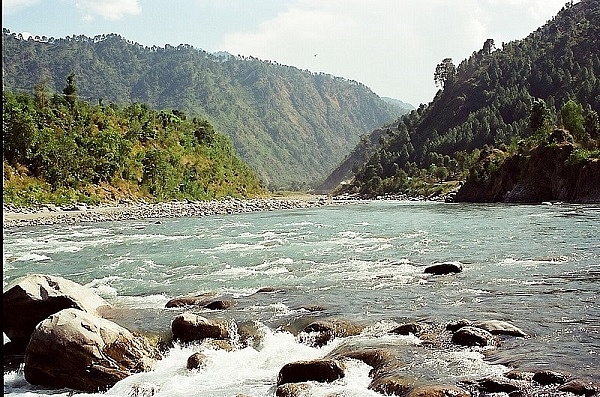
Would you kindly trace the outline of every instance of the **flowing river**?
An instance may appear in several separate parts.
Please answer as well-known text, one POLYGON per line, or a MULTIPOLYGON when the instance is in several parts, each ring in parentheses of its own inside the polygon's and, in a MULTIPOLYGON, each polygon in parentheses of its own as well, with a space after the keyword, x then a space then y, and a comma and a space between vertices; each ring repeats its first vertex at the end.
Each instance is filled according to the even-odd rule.
MULTIPOLYGON (((172 319, 184 309, 165 307, 166 302, 175 297, 211 292, 236 300, 236 305, 224 311, 200 310, 201 315, 254 324, 262 337, 255 343, 232 351, 174 344, 151 372, 129 376, 102 395, 127 397, 146 387, 159 397, 191 395, 214 396, 273 396, 278 372, 286 363, 323 357, 345 345, 387 345, 401 350, 406 376, 448 382, 503 373, 512 368, 530 371, 553 368, 600 381, 600 205, 485 205, 392 201, 368 201, 326 207, 217 216, 12 228, 4 231, 3 288, 22 276, 33 273, 57 275, 90 287, 120 310, 113 320, 132 330, 168 336, 172 319), (388 333, 396 325, 409 321, 443 325, 463 318, 474 321, 505 320, 528 332, 529 338, 508 338, 496 349, 457 347, 441 349, 423 348, 419 338, 388 333), (318 317, 352 320, 367 326, 359 336, 336 339, 319 348, 303 342, 296 331, 318 317), (454 260, 463 263, 463 272, 452 275, 434 276, 423 272, 429 264, 454 260), (188 371, 186 358, 202 348, 209 361, 206 368, 188 371), (270 288, 268 293, 255 293, 262 288, 270 288)), ((370 367, 358 361, 350 365, 345 377, 332 383, 314 385, 311 395, 382 396, 368 389, 370 367)), ((4 372, 4 393, 15 396, 70 395, 69 390, 55 391, 27 384, 21 370, 4 372)))

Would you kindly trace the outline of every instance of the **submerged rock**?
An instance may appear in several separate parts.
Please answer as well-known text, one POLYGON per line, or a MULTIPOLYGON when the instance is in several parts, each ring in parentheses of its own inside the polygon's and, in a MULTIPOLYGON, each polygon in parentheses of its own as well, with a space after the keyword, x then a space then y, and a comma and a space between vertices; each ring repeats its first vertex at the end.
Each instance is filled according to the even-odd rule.
POLYGON ((410 323, 404 323, 402 324, 390 331, 390 333, 392 333, 400 335, 408 335, 410 334, 417 335, 422 332, 423 327, 420 324, 412 322, 410 323))
POLYGON ((95 392, 107 389, 120 380, 132 374, 150 370, 159 355, 155 348, 151 346, 144 337, 134 335, 124 328, 110 321, 73 308, 63 310, 49 317, 37 326, 26 349, 24 371, 25 379, 31 384, 57 388, 68 388, 90 392, 95 392))
POLYGON ((199 369, 205 367, 207 363, 207 356, 201 353, 197 352, 188 357, 187 362, 187 368, 191 370, 192 369, 199 369))
POLYGON ((55 276, 35 274, 23 278, 7 288, 3 295, 3 318, 2 323, 3 331, 10 339, 15 344, 25 348, 33 332, 36 325, 51 315, 68 308, 73 308, 93 314, 98 316, 98 310, 109 305, 105 300, 88 288, 69 280, 55 276))
POLYGON ((430 386, 426 386, 418 387, 410 391, 405 397, 470 397, 470 393, 462 389, 455 386, 445 385, 432 385, 430 386))

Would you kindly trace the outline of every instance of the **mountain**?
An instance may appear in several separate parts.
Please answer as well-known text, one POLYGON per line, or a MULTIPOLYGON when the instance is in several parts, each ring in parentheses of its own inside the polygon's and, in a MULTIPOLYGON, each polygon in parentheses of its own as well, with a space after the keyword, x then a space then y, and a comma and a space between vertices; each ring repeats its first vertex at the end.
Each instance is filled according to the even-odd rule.
POLYGON ((73 72, 80 97, 92 101, 117 104, 146 103, 158 110, 178 110, 195 117, 206 118, 214 127, 232 140, 235 150, 257 173, 265 185, 271 189, 308 187, 322 181, 356 144, 362 134, 395 119, 406 112, 405 108, 387 103, 362 83, 322 73, 316 73, 250 57, 242 57, 224 53, 212 54, 188 45, 157 47, 145 47, 114 34, 100 35, 92 38, 81 35, 57 39, 43 36, 25 38, 4 28, 2 39, 3 69, 3 89, 33 92, 34 86, 42 84, 49 92, 62 92, 68 75, 73 72))
POLYGON ((596 0, 583 0, 578 3, 569 3, 551 20, 524 39, 502 44, 497 49, 493 39, 486 40, 482 48, 456 66, 450 58, 443 59, 436 69, 434 76, 441 88, 431 102, 402 117, 395 127, 391 128, 366 162, 357 166, 353 181, 345 186, 344 191, 369 196, 406 191, 416 178, 433 182, 441 182, 453 178, 464 179, 469 166, 477 160, 480 150, 488 146, 504 147, 515 143, 533 133, 530 123, 531 110, 536 100, 541 99, 547 105, 551 124, 562 125, 560 111, 570 99, 583 106, 583 112, 590 117, 600 112, 600 2, 596 0))
POLYGON ((415 110, 415 108, 412 104, 406 103, 398 99, 387 97, 381 97, 382 100, 389 104, 397 107, 401 109, 407 113, 413 110, 415 110))

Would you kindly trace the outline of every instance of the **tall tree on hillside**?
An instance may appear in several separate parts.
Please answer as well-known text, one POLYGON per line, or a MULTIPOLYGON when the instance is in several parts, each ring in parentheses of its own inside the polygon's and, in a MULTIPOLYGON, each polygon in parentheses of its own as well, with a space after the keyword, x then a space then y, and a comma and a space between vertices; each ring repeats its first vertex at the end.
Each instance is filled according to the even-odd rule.
POLYGON ((453 82, 457 72, 454 64, 451 58, 444 58, 440 64, 438 64, 434 73, 434 78, 435 84, 443 89, 447 86, 453 82))
POLYGON ((72 71, 67 77, 67 84, 63 90, 63 93, 68 103, 73 107, 76 101, 77 92, 77 88, 75 84, 75 75, 72 71))

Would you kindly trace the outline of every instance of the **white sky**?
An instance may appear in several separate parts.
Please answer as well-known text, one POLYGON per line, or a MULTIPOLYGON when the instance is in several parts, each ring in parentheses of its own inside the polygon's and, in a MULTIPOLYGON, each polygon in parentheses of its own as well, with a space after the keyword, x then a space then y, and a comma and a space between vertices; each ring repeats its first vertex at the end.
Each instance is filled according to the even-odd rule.
POLYGON ((456 65, 482 47, 485 40, 492 37, 499 48, 502 43, 524 38, 558 13, 567 0, 170 0, 2 0, 2 26, 12 31, 57 38, 81 34, 92 37, 99 34, 116 33, 129 40, 148 46, 156 46, 187 44, 210 52, 221 51, 260 58, 317 72, 323 72, 361 82, 381 96, 389 96, 417 106, 431 101, 436 91, 433 79, 434 68, 443 58, 451 57, 456 65))

